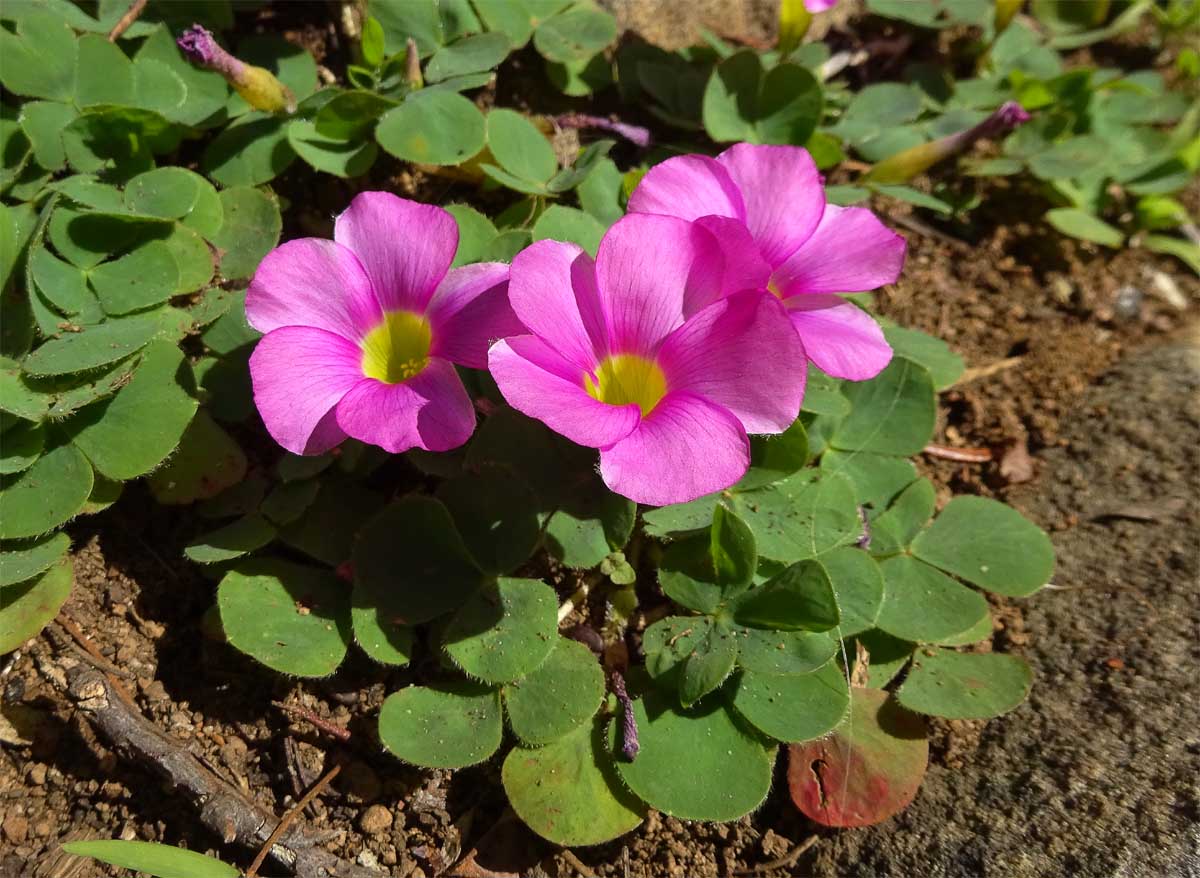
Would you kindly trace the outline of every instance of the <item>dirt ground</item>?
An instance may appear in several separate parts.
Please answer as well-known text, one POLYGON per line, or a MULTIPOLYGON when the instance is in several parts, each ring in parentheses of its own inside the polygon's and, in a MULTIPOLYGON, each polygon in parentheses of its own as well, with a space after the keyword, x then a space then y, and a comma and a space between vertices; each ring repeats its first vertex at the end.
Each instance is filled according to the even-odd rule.
MULTIPOLYGON (((1200 877, 1200 498, 1200 284, 1177 263, 1136 250, 1117 253, 1060 239, 1021 212, 1029 195, 997 183, 969 225, 941 224, 898 205, 876 205, 911 243, 904 279, 876 296, 880 310, 894 321, 943 336, 968 362, 966 379, 943 394, 937 443, 991 451, 991 462, 966 464, 930 456, 919 461, 942 491, 998 495, 1050 530, 1060 559, 1052 587, 1029 600, 997 605, 993 648, 1024 655, 1037 674, 1030 701, 991 723, 938 723, 930 772, 913 806, 876 828, 839 832, 815 829, 788 803, 782 774, 762 810, 732 825, 704 825, 651 814, 643 826, 609 845, 565 853, 525 831, 504 804, 497 761, 453 774, 407 768, 381 750, 373 728, 383 695, 406 683, 405 671, 386 671, 356 654, 329 680, 296 682, 273 674, 204 633, 215 587, 180 551, 204 524, 153 504, 137 484, 105 514, 73 523, 77 585, 66 612, 119 671, 144 715, 258 803, 281 815, 334 763, 344 766, 340 778, 303 815, 310 828, 328 831, 327 849, 382 875, 423 878, 444 874, 472 847, 485 868, 553 878, 587 874, 657 878, 744 874, 865 878, 1073 875, 1094 878, 1200 877), (300 706, 351 732, 348 742, 323 734, 271 704, 300 706), (816 841, 798 857, 788 856, 815 835, 816 841)), ((73 710, 54 683, 64 657, 76 657, 64 638, 41 636, 0 664, 3 710, 18 727, 0 732, 0 878, 80 878, 113 873, 57 852, 67 839, 104 837, 160 840, 247 861, 248 851, 228 849, 200 825, 191 806, 146 768, 117 757, 73 710)), ((748 4, 740 28, 765 32, 759 4, 748 4)), ((314 200, 345 204, 345 187, 334 183, 314 200)), ((659 27, 681 32, 700 19, 686 17, 659 27)), ((408 193, 430 184, 407 176, 397 186, 408 193)), ((438 183, 425 200, 447 201, 446 183, 438 183)))

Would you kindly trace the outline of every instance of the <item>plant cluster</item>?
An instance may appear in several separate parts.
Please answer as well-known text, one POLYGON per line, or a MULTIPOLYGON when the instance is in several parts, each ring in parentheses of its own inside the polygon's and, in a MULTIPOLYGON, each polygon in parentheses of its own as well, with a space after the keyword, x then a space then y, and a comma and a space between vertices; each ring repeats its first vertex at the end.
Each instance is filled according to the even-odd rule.
MULTIPOLYGON (((1064 54, 1155 17, 1163 40, 1193 24, 1185 5, 1033 2, 1027 19, 1006 3, 869 0, 870 12, 928 30, 958 26, 971 36, 951 65, 913 64, 896 80, 853 90, 841 74, 855 59, 801 38, 810 15, 786 0, 779 48, 755 53, 709 35, 706 45, 674 53, 617 37, 614 19, 586 0, 371 0, 354 58, 337 85, 323 84, 310 54, 271 34, 225 43, 235 21, 231 2, 155 3, 116 41, 105 38, 127 3, 12 0, 0 6, 0 356, 0 652, 16 648, 56 616, 72 585, 66 522, 111 506, 126 481, 145 476, 158 503, 188 506, 199 523, 185 553, 218 583, 209 629, 271 670, 301 678, 330 675, 356 650, 396 671, 377 726, 384 747, 412 765, 457 769, 503 754, 502 782, 514 810, 534 831, 559 844, 598 844, 636 827, 650 807, 688 819, 731 821, 760 806, 785 748, 792 799, 809 818, 833 827, 877 823, 911 801, 928 761, 924 716, 986 719, 1017 707, 1032 683, 1024 661, 990 651, 989 594, 1026 598, 1051 578, 1050 540, 1016 512, 990 499, 958 496, 942 506, 911 460, 933 437, 939 392, 958 380, 963 362, 938 339, 872 318, 868 291, 896 279, 904 245, 859 204, 874 196, 899 198, 957 222, 981 203, 988 177, 1006 176, 1041 193, 1047 222, 1066 233, 1112 247, 1136 243, 1200 266, 1190 218, 1174 195, 1193 178, 1200 159, 1193 62, 1183 53, 1176 91, 1158 73, 1065 63, 1064 54), (559 121, 473 100, 515 51, 541 60, 550 85, 571 97, 613 88, 625 106, 643 105, 682 145, 652 148, 644 128, 580 117, 635 144, 637 161, 623 170, 605 138, 561 159, 550 142, 559 121), (362 178, 381 157, 380 152, 459 182, 464 201, 439 208, 367 191, 339 219, 335 239, 279 241, 287 206, 269 185, 287 171, 362 178), (257 416, 286 452, 262 468, 250 465, 257 416), (796 173, 808 182, 785 194, 804 209, 762 218, 772 190, 796 173), (825 188, 816 179, 852 153, 862 174, 825 188), (740 155, 783 155, 755 184, 740 155), (510 195, 508 208, 487 216, 475 189, 510 195), (966 173, 913 179, 953 158, 966 173), (691 390, 672 396, 665 382, 687 372, 691 390), (678 412, 667 441, 649 427, 678 412)), ((155 874, 186 867, 158 846, 102 841, 74 849, 155 874)), ((193 855, 190 875, 231 875, 193 855)))

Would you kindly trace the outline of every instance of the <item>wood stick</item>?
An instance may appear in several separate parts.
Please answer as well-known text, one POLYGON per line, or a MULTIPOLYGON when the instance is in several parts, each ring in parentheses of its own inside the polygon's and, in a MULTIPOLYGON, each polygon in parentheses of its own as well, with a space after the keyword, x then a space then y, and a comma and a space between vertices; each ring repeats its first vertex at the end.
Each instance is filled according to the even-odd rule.
POLYGON ((755 875, 790 867, 799 857, 819 840, 819 836, 813 835, 798 845, 786 855, 778 859, 749 868, 735 869, 733 875, 755 875))
MULTIPOLYGON (((122 754, 157 771, 188 797, 199 810, 202 824, 226 842, 257 849, 273 836, 281 824, 270 811, 245 797, 239 790, 216 775, 185 747, 162 731, 121 698, 105 673, 81 664, 69 669, 67 675, 67 692, 81 714, 122 754)), ((294 824, 284 827, 270 847, 270 854, 279 865, 298 878, 379 878, 379 873, 346 861, 320 847, 321 838, 294 824)))
POLYGON ((336 765, 321 778, 312 787, 280 821, 262 846, 252 863, 246 874, 246 878, 256 878, 259 869, 274 846, 300 814, 341 771, 341 765, 336 765))
POLYGON ((123 34, 140 16, 146 7, 148 0, 133 0, 126 12, 118 21, 110 31, 107 38, 109 42, 115 43, 123 34))
POLYGON ((351 740, 351 732, 347 729, 325 720, 312 711, 302 707, 278 701, 271 701, 272 705, 280 709, 308 722, 318 729, 344 742, 351 740))
POLYGON ((988 448, 953 447, 934 444, 928 444, 922 452, 932 457, 966 463, 983 463, 991 461, 993 457, 992 451, 988 448))

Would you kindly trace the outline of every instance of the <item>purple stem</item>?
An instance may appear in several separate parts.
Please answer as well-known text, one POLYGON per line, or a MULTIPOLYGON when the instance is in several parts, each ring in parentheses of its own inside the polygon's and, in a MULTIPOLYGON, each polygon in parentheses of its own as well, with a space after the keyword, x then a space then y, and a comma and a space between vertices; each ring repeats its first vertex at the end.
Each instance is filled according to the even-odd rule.
POLYGON ((869 521, 865 507, 860 505, 858 508, 862 531, 855 543, 857 547, 864 550, 869 549, 871 542, 871 533, 869 521))
POLYGON ((622 753, 631 762, 636 758, 640 748, 636 720, 634 715, 632 699, 628 695, 623 677, 619 671, 613 670, 610 674, 611 685, 614 693, 621 705, 623 713, 622 736, 622 753))
POLYGON ((611 132, 623 137, 638 146, 644 148, 650 145, 652 138, 649 130, 643 127, 615 121, 602 117, 578 113, 571 113, 558 116, 556 121, 559 126, 566 128, 595 128, 611 132))

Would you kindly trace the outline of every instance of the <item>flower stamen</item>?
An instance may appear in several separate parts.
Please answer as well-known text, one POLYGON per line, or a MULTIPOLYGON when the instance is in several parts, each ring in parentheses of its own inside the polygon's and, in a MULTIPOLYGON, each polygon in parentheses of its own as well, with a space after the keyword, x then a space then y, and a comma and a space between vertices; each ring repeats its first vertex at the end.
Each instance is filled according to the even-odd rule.
POLYGON ((432 339, 430 324, 423 316, 410 311, 398 310, 387 313, 383 322, 368 333, 361 342, 363 375, 388 384, 401 383, 419 375, 428 365, 432 339))
POLYGON ((648 416, 667 393, 667 384, 665 376, 660 367, 652 360, 633 354, 621 354, 607 357, 598 367, 594 375, 584 374, 584 387, 588 394, 600 402, 611 405, 638 404, 643 417, 648 416))

